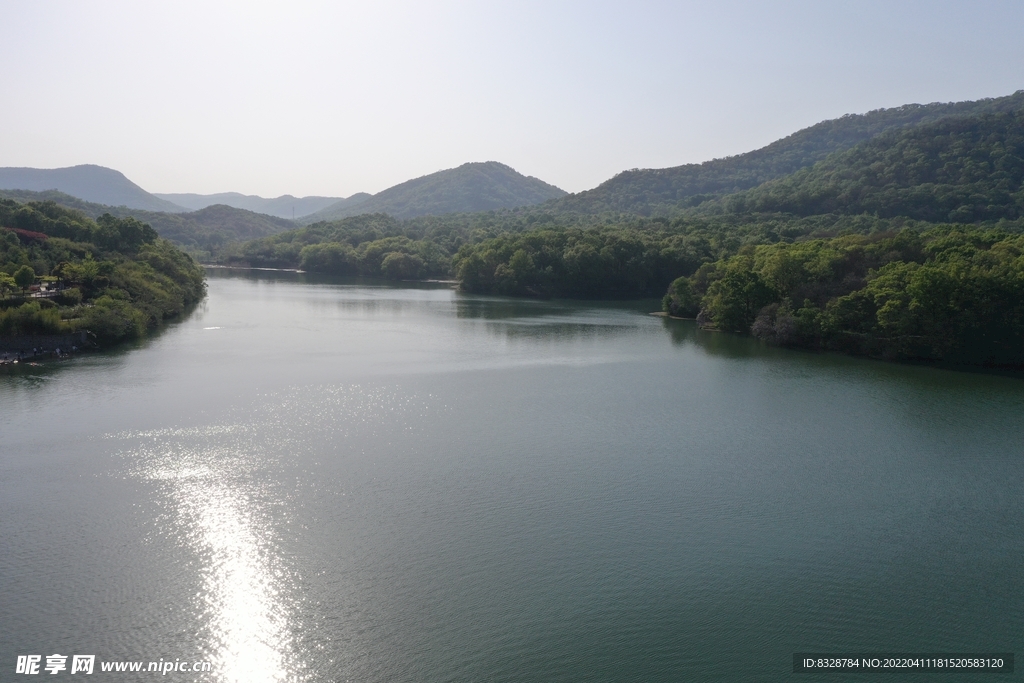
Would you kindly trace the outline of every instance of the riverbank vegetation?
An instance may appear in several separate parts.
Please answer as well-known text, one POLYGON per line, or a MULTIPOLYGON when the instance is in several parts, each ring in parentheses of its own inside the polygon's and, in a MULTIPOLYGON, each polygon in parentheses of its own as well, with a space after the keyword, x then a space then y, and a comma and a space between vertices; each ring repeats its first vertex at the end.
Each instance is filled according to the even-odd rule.
POLYGON ((893 359, 913 359, 1003 367, 1024 367, 1024 236, 996 228, 946 225, 920 230, 915 229, 748 247, 731 257, 702 265, 690 276, 674 280, 665 297, 665 309, 673 315, 697 318, 700 323, 723 330, 747 333, 779 345, 834 350, 893 359))
POLYGON ((93 220, 76 211, 46 201, 21 204, 12 200, 0 200, 0 335, 61 334, 84 330, 100 346, 143 335, 164 321, 180 315, 205 295, 205 283, 202 268, 190 257, 162 238, 148 225, 132 217, 120 218, 107 214, 93 220))

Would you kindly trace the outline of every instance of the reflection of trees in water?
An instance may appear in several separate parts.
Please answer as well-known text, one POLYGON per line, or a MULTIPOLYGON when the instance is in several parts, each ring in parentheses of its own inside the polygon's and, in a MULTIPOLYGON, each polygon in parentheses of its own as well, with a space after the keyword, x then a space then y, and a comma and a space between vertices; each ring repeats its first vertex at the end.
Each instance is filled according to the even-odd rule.
POLYGON ((60 374, 74 370, 81 372, 84 363, 88 365, 89 371, 97 371, 106 374, 122 371, 127 364, 129 355, 152 345, 162 336, 187 321, 201 321, 208 311, 208 299, 204 299, 186 308, 182 315, 175 319, 168 321, 149 331, 145 337, 121 341, 115 346, 101 350, 83 350, 64 360, 43 358, 34 365, 30 364, 31 358, 21 363, 3 366, 0 370, 0 406, 4 397, 16 396, 21 391, 32 391, 45 387, 48 381, 58 379, 60 374))
POLYGON ((816 377, 821 381, 844 387, 843 392, 852 396, 865 389, 870 392, 872 404, 887 406, 885 411, 921 428, 935 430, 938 422, 944 420, 949 425, 954 413, 961 416, 954 421, 960 425, 970 424, 964 415, 970 415, 975 422, 986 419, 983 411, 976 406, 997 404, 1003 401, 1018 403, 1024 410, 1023 374, 981 370, 974 368, 941 369, 929 366, 852 357, 836 353, 771 346, 754 338, 732 333, 703 330, 694 321, 663 318, 662 324, 675 346, 692 346, 711 357, 755 361, 759 368, 786 377, 816 377))
POLYGON ((448 308, 448 302, 433 302, 421 300, 411 300, 391 298, 351 298, 311 300, 304 304, 316 309, 338 311, 360 317, 395 316, 418 314, 422 314, 424 306, 432 304, 448 308))
POLYGON ((678 346, 692 345, 713 357, 736 359, 758 359, 776 363, 781 369, 790 365, 798 366, 804 370, 810 365, 828 366, 837 364, 848 365, 853 359, 835 354, 774 346, 753 337, 730 332, 722 332, 703 329, 695 321, 666 318, 661 319, 665 330, 669 333, 673 343, 678 346))
POLYGON ((455 299, 455 312, 457 318, 468 321, 480 321, 490 334, 514 340, 537 341, 558 341, 594 339, 604 339, 637 333, 638 325, 648 322, 637 318, 634 311, 606 302, 555 302, 543 300, 492 298, 476 296, 466 296, 455 299))
POLYGON ((605 339, 637 333, 636 325, 589 324, 547 320, 545 321, 517 321, 497 322, 486 326, 486 330, 492 334, 512 340, 561 342, 562 341, 576 341, 590 339, 605 339))
POLYGON ((241 280, 261 286, 313 285, 310 289, 302 292, 302 305, 324 312, 333 311, 369 316, 386 315, 408 315, 429 307, 447 312, 451 307, 450 284, 435 282, 398 282, 350 276, 336 276, 313 273, 300 273, 292 271, 219 268, 209 270, 213 279, 241 280))
POLYGON ((753 338, 733 333, 712 331, 700 328, 696 321, 666 318, 661 319, 664 327, 669 334, 673 343, 678 346, 693 345, 712 356, 727 358, 751 358, 774 354, 778 351, 753 338))
POLYGON ((460 296, 455 299, 455 310, 457 318, 470 319, 501 320, 558 315, 567 316, 580 308, 556 304, 549 301, 545 301, 526 299, 507 299, 460 296))
POLYGON ((504 319, 537 316, 559 316, 600 315, 606 313, 626 314, 631 313, 647 313, 660 309, 661 303, 657 300, 633 300, 629 301, 609 300, 558 300, 494 297, 465 294, 458 294, 455 299, 458 317, 464 318, 504 319))
POLYGON ((352 276, 343 276, 287 270, 218 267, 205 269, 209 279, 235 279, 253 282, 277 283, 275 282, 302 284, 362 287, 387 290, 405 289, 424 290, 451 289, 451 283, 438 282, 393 280, 352 276))
POLYGON ((750 340, 736 334, 716 332, 703 329, 693 320, 680 320, 667 318, 662 318, 663 327, 669 332, 673 344, 681 346, 690 345, 696 345, 711 354, 717 356, 740 357, 750 355, 750 340))

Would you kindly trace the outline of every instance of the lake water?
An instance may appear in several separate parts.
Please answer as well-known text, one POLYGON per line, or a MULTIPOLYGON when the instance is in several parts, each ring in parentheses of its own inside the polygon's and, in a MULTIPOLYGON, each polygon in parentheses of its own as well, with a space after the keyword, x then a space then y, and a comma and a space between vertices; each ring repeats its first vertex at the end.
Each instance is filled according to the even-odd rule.
MULTIPOLYGON (((185 320, 136 346, 0 376, 0 681, 14 681, 17 655, 96 654, 97 680, 154 680, 155 674, 100 674, 99 661, 210 660, 212 673, 167 673, 165 680, 410 682, 695 681, 867 680, 861 675, 792 674, 793 652, 1024 652, 1024 380, 773 349, 750 340, 648 315, 658 304, 541 302, 466 296, 441 286, 415 288, 312 280, 298 275, 212 272, 208 299, 185 320)), ((925 674, 912 680, 964 680, 972 677, 925 674)), ((971 680, 1009 680, 1014 676, 987 674, 971 680)))

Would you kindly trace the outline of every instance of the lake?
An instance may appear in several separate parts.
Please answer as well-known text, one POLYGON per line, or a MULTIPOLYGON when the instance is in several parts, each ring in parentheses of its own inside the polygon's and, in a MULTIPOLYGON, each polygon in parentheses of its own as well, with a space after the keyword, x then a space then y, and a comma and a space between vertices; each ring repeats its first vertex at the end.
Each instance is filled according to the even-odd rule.
MULTIPOLYGON (((658 302, 607 303, 519 300, 462 295, 443 285, 400 286, 318 279, 298 274, 211 271, 208 299, 185 319, 140 344, 0 375, 0 677, 12 681, 18 655, 95 654, 98 680, 153 680, 154 673, 101 673, 100 661, 210 661, 210 673, 168 672, 166 680, 408 682, 412 681, 866 681, 862 674, 792 674, 794 652, 1021 652, 1024 631, 1024 380, 769 348, 749 338, 698 330, 694 323, 652 317, 658 302)), ((870 680, 1010 680, 1012 675, 877 676, 870 680)))

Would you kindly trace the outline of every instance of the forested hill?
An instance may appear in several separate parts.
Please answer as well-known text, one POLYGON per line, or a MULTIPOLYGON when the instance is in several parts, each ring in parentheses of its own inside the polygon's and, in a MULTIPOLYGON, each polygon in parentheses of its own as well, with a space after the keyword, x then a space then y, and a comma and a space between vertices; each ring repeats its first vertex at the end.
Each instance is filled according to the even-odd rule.
POLYGON ((535 205, 566 194, 563 190, 533 177, 528 177, 503 164, 492 162, 468 163, 455 168, 441 171, 396 185, 355 204, 345 201, 303 218, 301 222, 308 224, 362 214, 383 213, 402 219, 420 216, 485 211, 535 205))
POLYGON ((917 126, 889 131, 787 177, 702 205, 688 220, 776 222, 794 227, 806 222, 839 221, 837 229, 801 234, 784 227, 775 239, 759 239, 706 262, 673 282, 664 301, 665 311, 723 330, 748 333, 775 344, 841 351, 887 358, 1024 369, 1024 122, 1024 109, 946 118, 917 126), (861 222, 866 230, 841 221, 861 222))
POLYGON ((196 211, 182 214, 148 213, 136 216, 152 225, 161 236, 182 246, 201 258, 206 258, 227 243, 248 240, 276 234, 295 228, 295 223, 285 219, 223 205, 214 205, 196 211))
POLYGON ((174 242, 195 256, 205 259, 228 243, 249 240, 276 234, 295 228, 296 224, 289 220, 223 205, 215 205, 193 212, 179 213, 154 212, 120 206, 115 207, 89 202, 55 191, 35 192, 20 190, 0 190, 0 198, 12 199, 22 203, 52 202, 63 207, 76 210, 93 219, 108 214, 121 218, 132 217, 148 224, 161 236, 174 242))
POLYGON ((138 186, 118 171, 96 165, 86 164, 67 168, 49 169, 21 168, 14 167, 0 168, 0 188, 8 190, 19 190, 40 191, 55 190, 89 202, 112 206, 123 206, 133 209, 164 212, 182 212, 188 209, 155 196, 138 186))
POLYGON ((1010 96, 959 103, 909 104, 897 108, 876 110, 862 115, 848 115, 814 125, 758 150, 727 158, 670 168, 624 171, 593 189, 549 202, 544 208, 553 212, 603 213, 607 212, 648 216, 669 216, 714 197, 755 187, 767 181, 790 174, 821 161, 834 152, 845 150, 888 130, 937 121, 946 117, 1010 111, 1024 107, 1024 90, 1010 96))
POLYGON ((722 200, 717 204, 732 213, 781 212, 804 216, 829 213, 848 214, 870 213, 883 217, 901 216, 933 222, 971 222, 1024 218, 1024 108, 1015 111, 946 118, 932 123, 886 132, 849 150, 834 155, 812 167, 722 200))

